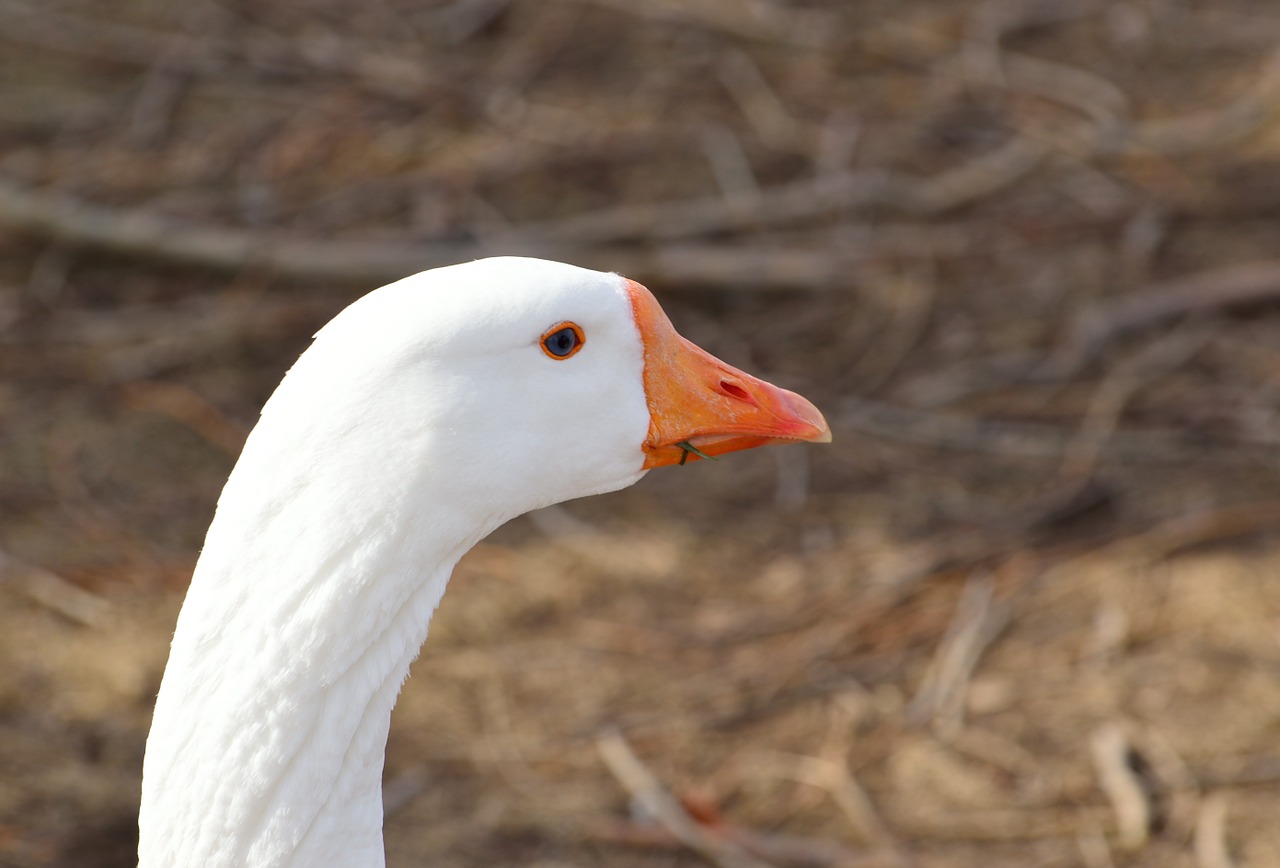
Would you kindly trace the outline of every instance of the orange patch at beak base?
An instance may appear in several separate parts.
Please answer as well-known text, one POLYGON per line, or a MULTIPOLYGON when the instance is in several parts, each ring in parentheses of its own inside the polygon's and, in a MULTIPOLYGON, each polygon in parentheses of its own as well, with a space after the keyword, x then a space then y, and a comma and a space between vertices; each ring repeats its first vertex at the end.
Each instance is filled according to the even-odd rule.
POLYGON ((801 396, 751 376, 724 363, 679 335, 651 293, 633 280, 626 283, 642 341, 644 356, 644 384, 650 415, 650 427, 644 445, 645 470, 774 443, 791 441, 830 442, 831 435, 827 422, 815 406, 801 396))

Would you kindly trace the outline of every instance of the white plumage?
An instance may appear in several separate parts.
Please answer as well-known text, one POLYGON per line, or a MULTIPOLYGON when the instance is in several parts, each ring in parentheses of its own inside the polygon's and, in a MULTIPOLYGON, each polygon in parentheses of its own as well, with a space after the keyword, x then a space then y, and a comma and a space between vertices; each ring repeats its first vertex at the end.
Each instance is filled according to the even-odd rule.
POLYGON ((391 709, 455 563, 466 550, 503 522, 540 506, 632 485, 651 466, 673 462, 674 440, 658 442, 673 425, 690 446, 729 451, 780 438, 825 439, 826 425, 807 402, 722 365, 646 319, 665 321, 646 291, 620 277, 538 260, 502 257, 425 272, 370 293, 325 325, 267 403, 223 492, 177 625, 148 740, 144 769, 139 852, 141 866, 382 866, 381 776, 391 709), (711 430, 705 408, 655 406, 654 392, 670 352, 707 374, 712 403, 743 402, 736 389, 761 387, 764 398, 736 413, 767 409, 776 422, 711 430), (579 353, 560 359, 540 346, 548 330, 570 322, 584 337, 579 353))

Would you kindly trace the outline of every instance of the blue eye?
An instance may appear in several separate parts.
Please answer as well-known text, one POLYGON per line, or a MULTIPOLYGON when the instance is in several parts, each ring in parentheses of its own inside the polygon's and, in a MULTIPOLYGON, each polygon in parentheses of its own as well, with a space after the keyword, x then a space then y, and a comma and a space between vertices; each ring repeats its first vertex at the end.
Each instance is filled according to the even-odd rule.
POLYGON ((572 322, 555 325, 541 338, 541 346, 544 352, 550 357, 557 360, 567 359, 580 350, 584 342, 584 338, 581 328, 572 322))

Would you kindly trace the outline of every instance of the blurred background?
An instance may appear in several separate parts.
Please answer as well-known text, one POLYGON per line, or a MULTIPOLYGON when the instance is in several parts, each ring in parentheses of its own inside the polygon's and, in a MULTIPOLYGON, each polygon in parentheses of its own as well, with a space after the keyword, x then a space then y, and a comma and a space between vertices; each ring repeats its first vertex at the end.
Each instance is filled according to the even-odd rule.
POLYGON ((777 448, 654 473, 633 489, 520 518, 481 545, 461 564, 394 717, 386 769, 387 855, 393 865, 1198 866, 1280 866, 1280 123, 1280 9, 1268 0, 810 0, 252 0, 0 0, 0 866, 132 866, 142 750, 171 628, 220 487, 261 404, 319 325, 371 287, 423 268, 499 253, 527 253, 625 273, 651 286, 683 333, 726 360, 813 398, 833 424, 831 446, 777 448), (674 801, 667 816, 638 809, 655 781, 674 801))

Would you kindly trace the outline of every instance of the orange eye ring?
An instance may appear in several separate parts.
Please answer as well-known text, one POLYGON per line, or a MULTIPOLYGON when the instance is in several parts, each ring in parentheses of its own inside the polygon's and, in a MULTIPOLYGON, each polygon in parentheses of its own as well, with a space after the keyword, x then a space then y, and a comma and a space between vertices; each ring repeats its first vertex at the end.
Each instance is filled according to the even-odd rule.
POLYGON ((575 322, 563 322, 553 326, 542 335, 539 345, 545 355, 554 360, 561 361, 571 357, 580 351, 585 342, 585 337, 582 330, 575 322))

